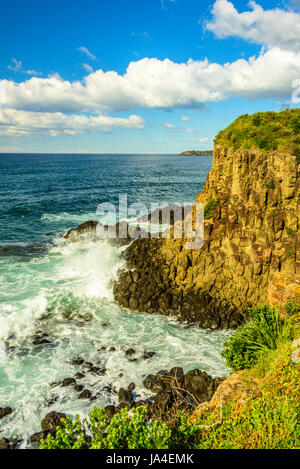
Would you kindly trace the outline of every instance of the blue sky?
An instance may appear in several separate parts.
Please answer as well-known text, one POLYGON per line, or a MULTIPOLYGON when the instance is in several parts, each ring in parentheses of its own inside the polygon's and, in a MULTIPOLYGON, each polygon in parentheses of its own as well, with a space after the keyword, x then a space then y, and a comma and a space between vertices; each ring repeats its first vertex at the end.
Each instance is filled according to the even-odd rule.
POLYGON ((292 83, 300 77, 299 43, 300 39, 300 1, 278 1, 260 0, 251 3, 240 0, 163 0, 26 0, 12 0, 1 5, 0 49, 0 151, 52 152, 177 153, 186 149, 212 149, 214 136, 240 114, 268 110, 279 110, 291 100, 292 83))

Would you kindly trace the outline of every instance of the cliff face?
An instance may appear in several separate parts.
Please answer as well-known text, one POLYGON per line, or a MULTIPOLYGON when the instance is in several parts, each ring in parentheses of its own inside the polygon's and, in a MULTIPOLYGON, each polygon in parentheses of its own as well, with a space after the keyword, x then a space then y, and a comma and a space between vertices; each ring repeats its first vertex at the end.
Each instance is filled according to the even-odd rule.
POLYGON ((298 157, 287 152, 255 150, 237 150, 217 144, 214 149, 212 170, 209 174, 203 192, 196 197, 196 201, 206 204, 207 219, 205 223, 205 243, 200 250, 186 250, 185 240, 171 239, 138 239, 127 248, 126 255, 128 270, 121 272, 114 288, 115 299, 122 305, 131 309, 177 316, 180 320, 197 321, 202 327, 215 328, 235 327, 246 316, 248 307, 268 302, 282 306, 290 297, 300 301, 299 172, 298 157))

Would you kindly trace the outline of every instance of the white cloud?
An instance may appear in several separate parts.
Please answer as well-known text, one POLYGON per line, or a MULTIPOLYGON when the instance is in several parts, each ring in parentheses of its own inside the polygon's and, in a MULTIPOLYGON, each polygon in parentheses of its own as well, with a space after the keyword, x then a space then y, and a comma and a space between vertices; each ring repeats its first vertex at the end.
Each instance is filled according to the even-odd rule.
POLYGON ((8 108, 21 110, 51 112, 88 112, 125 111, 138 108, 192 108, 201 107, 204 103, 220 101, 231 98, 289 98, 291 93, 291 83, 300 76, 300 53, 293 51, 282 51, 279 47, 275 47, 247 60, 242 59, 226 64, 211 63, 207 60, 201 61, 190 60, 186 63, 175 63, 168 59, 162 60, 146 58, 130 63, 125 74, 121 75, 113 71, 105 72, 98 70, 86 76, 83 81, 65 81, 56 75, 48 78, 39 78, 35 77, 21 83, 6 80, 0 81, 5 91, 6 103, 1 103, 8 108))
POLYGON ((92 73, 93 72, 93 68, 89 65, 84 63, 82 66, 85 71, 89 73, 92 73))
POLYGON ((176 126, 170 123, 163 123, 163 126, 169 129, 175 129, 176 127, 176 126))
POLYGON ((11 59, 12 64, 8 65, 7 68, 12 71, 30 75, 32 76, 41 75, 41 72, 39 72, 35 70, 23 70, 23 66, 22 61, 20 61, 14 58, 11 59))
POLYGON ((184 122, 190 122, 190 118, 187 116, 183 116, 185 115, 181 116, 181 120, 184 122))
POLYGON ((82 46, 78 47, 77 46, 77 50, 83 54, 85 55, 92 60, 96 60, 97 59, 95 55, 90 52, 86 47, 82 46))
POLYGON ((252 11, 239 13, 232 2, 225 0, 217 0, 214 4, 212 11, 213 18, 212 21, 206 23, 206 29, 213 32, 218 38, 235 37, 239 37, 251 42, 259 44, 263 44, 269 47, 280 47, 281 49, 298 52, 300 47, 300 14, 292 11, 287 11, 277 8, 270 10, 265 10, 253 0, 249 2, 252 11))
POLYGON ((18 61, 17 59, 13 58, 11 59, 12 65, 8 65, 8 67, 7 68, 11 70, 16 72, 21 71, 22 67, 22 61, 18 61))
POLYGON ((0 153, 18 153, 23 152, 25 151, 21 148, 16 146, 3 146, 5 147, 0 147, 0 153))
POLYGON ((204 143, 210 140, 209 139, 208 137, 201 137, 203 138, 199 138, 199 143, 204 143))
POLYGON ((142 37, 145 38, 150 39, 150 37, 148 33, 146 32, 132 32, 131 31, 130 36, 134 37, 134 36, 138 37, 142 37))
POLYGON ((56 136, 61 134, 72 135, 83 133, 102 132, 108 131, 114 128, 141 129, 144 127, 144 121, 140 116, 132 115, 127 118, 119 118, 101 115, 97 116, 75 115, 68 115, 61 113, 49 113, 18 111, 11 109, 0 110, 0 136, 21 136, 47 134, 51 136, 56 136))

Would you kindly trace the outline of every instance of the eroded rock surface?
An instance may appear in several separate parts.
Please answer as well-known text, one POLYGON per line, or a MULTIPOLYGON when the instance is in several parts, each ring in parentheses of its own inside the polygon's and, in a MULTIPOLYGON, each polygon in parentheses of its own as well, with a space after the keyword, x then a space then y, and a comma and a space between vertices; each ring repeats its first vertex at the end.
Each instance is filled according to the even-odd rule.
POLYGON ((133 310, 177 316, 181 320, 198 323, 202 327, 215 329, 220 328, 234 328, 245 319, 249 307, 265 303, 270 299, 272 304, 282 307, 289 297, 300 302, 299 167, 296 156, 286 153, 243 150, 235 150, 216 145, 214 150, 212 171, 208 175, 204 190, 195 200, 211 208, 206 215, 211 217, 205 220, 204 243, 202 249, 186 249, 186 239, 141 239, 133 241, 126 250, 127 269, 121 272, 114 288, 115 299, 121 305, 133 310))

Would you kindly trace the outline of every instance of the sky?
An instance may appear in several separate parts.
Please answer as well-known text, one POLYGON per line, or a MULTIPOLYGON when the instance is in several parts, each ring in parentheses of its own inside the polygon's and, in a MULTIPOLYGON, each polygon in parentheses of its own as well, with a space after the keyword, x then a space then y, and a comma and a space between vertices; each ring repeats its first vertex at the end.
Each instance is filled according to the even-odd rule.
POLYGON ((212 149, 215 135, 241 114, 300 106, 300 0, 260 0, 255 1, 230 0, 83 0, 11 0, 1 4, 0 31, 0 152, 117 153, 178 153, 184 150, 201 150, 212 149))

